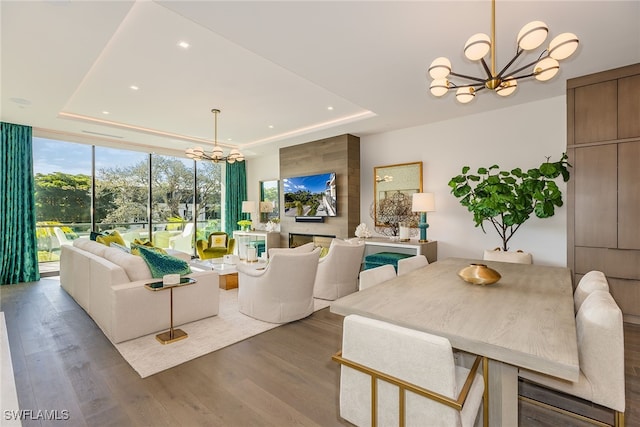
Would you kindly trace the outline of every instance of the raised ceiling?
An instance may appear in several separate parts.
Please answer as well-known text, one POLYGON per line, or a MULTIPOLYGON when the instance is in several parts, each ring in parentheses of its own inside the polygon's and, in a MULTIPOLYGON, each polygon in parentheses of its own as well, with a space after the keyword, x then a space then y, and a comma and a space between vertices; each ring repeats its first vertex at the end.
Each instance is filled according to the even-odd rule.
POLYGON ((214 134, 211 108, 220 108, 218 138, 221 145, 238 147, 249 156, 262 154, 283 146, 345 133, 361 136, 438 121, 562 95, 568 78, 640 62, 640 1, 497 1, 497 46, 498 68, 514 55, 517 31, 527 22, 540 19, 548 24, 551 38, 564 31, 578 34, 581 44, 575 57, 561 63, 561 72, 549 83, 530 81, 520 84, 517 92, 506 100, 484 92, 470 105, 459 105, 450 93, 442 100, 429 95, 426 69, 436 56, 449 56, 457 73, 480 74, 479 66, 464 59, 462 49, 467 38, 477 32, 490 33, 490 1, 138 1, 0 1, 2 29, 1 73, 1 121, 32 125, 37 133, 72 140, 94 141, 181 150, 198 144, 210 149, 214 134), (181 40, 190 43, 187 49, 177 46, 181 40))

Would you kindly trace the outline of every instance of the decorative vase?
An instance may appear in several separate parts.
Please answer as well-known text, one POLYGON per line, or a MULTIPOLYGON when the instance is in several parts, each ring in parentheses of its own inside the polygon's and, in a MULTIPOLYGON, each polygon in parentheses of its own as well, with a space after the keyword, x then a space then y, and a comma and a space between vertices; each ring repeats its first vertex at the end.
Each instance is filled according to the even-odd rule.
POLYGON ((469 283, 480 285, 489 285, 495 283, 502 277, 497 271, 484 264, 479 264, 473 263, 458 272, 458 276, 469 283))

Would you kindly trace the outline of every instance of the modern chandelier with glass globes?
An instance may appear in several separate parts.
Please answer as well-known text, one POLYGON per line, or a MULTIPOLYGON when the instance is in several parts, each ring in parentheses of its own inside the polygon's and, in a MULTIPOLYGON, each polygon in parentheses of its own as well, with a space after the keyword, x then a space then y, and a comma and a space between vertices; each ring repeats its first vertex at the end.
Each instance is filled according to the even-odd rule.
POLYGON ((478 33, 470 37, 465 44, 464 53, 467 58, 473 61, 480 61, 486 75, 482 77, 469 76, 453 72, 450 60, 445 57, 438 57, 431 63, 428 72, 433 80, 430 85, 430 91, 435 96, 440 97, 452 90, 456 90, 456 101, 465 104, 471 102, 480 90, 489 89, 501 96, 508 96, 515 92, 519 80, 533 77, 540 81, 548 81, 556 75, 559 69, 559 61, 567 58, 575 52, 580 42, 574 33, 563 33, 551 40, 549 47, 540 54, 536 60, 513 71, 509 70, 519 57, 525 52, 533 51, 542 45, 547 37, 549 27, 542 21, 533 21, 525 25, 518 34, 516 54, 500 72, 496 72, 495 1, 492 0, 492 10, 491 37, 482 33, 478 33), (456 83, 450 80, 450 75, 469 82, 466 83, 456 83), (487 64, 484 58, 490 52, 491 69, 487 64))
POLYGON ((229 154, 225 156, 222 148, 218 145, 217 134, 217 122, 218 114, 222 111, 218 109, 212 109, 211 111, 214 115, 214 147, 210 154, 207 154, 201 146, 186 149, 185 152, 186 156, 197 161, 202 160, 208 160, 215 163, 224 162, 231 164, 244 161, 244 155, 237 149, 230 150, 229 154))

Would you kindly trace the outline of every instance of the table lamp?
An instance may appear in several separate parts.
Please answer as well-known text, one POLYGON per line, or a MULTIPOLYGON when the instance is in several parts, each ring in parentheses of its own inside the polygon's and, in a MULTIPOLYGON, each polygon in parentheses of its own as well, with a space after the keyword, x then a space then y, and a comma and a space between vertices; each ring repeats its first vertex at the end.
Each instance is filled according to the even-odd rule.
POLYGON ((244 201, 243 200, 241 209, 242 213, 247 214, 249 214, 249 218, 251 221, 253 220, 252 215, 253 213, 256 209, 256 202, 254 201, 244 201))
POLYGON ((420 231, 420 242, 422 243, 427 242, 427 229, 429 226, 427 222, 427 212, 431 212, 435 211, 435 200, 434 193, 414 193, 412 196, 412 212, 420 212, 420 222, 418 226, 420 231))

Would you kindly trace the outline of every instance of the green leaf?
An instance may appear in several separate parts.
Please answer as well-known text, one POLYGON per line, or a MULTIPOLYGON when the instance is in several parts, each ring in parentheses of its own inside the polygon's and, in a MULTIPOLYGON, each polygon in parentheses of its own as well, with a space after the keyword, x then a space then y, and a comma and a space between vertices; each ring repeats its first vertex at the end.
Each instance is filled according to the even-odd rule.
POLYGON ((482 174, 483 175, 488 173, 488 170, 486 168, 482 167, 478 168, 477 172, 478 174, 482 174))
POLYGON ((462 174, 466 174, 470 169, 470 167, 468 166, 464 166, 462 169, 462 174))

